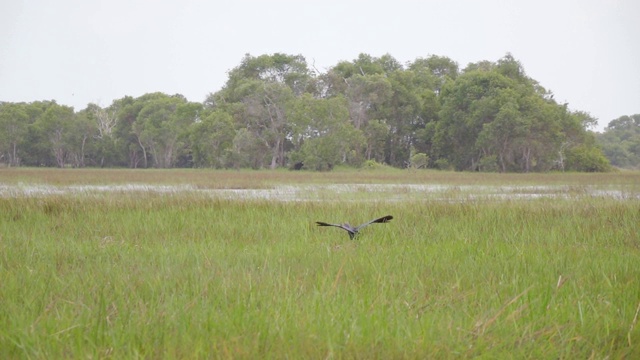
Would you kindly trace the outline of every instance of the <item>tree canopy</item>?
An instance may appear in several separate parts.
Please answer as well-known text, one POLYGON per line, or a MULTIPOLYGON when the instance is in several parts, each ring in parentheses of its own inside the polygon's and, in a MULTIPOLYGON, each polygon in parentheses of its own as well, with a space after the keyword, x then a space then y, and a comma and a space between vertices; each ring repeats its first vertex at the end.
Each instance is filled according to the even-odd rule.
POLYGON ((588 113, 568 110, 567 105, 556 103, 551 93, 526 74, 522 65, 509 54, 500 59, 469 64, 461 71, 456 62, 446 57, 433 55, 403 64, 388 54, 378 57, 362 54, 352 61, 342 61, 322 73, 310 68, 303 56, 278 53, 254 57, 248 54, 229 72, 227 81, 220 90, 210 93, 202 103, 190 102, 180 94, 148 93, 136 98, 126 95, 104 108, 92 103, 78 112, 54 101, 38 101, 30 103, 0 103, 0 162, 10 165, 76 167, 90 166, 127 167, 295 168, 323 171, 338 165, 358 167, 367 162, 383 163, 396 167, 414 167, 471 171, 520 172, 557 170, 606 171, 610 166, 598 144, 604 144, 605 153, 616 166, 637 165, 640 117, 623 117, 611 123, 605 134, 596 137, 589 129, 596 121, 588 113))
POLYGON ((603 133, 598 135, 598 141, 601 146, 606 157, 610 160, 612 165, 623 168, 640 169, 640 114, 636 114, 631 116, 623 116, 611 121, 603 133))

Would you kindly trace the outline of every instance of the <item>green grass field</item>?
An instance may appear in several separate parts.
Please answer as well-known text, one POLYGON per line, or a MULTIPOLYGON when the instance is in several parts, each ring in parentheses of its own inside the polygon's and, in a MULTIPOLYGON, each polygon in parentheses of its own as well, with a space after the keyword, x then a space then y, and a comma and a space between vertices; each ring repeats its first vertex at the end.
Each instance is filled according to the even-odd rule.
POLYGON ((559 184, 575 193, 571 196, 522 199, 474 200, 455 191, 444 193, 445 198, 407 196, 398 201, 371 191, 351 198, 326 195, 331 200, 285 201, 258 199, 221 199, 190 190, 174 193, 128 192, 0 197, 0 359, 108 358, 260 358, 325 359, 467 358, 596 359, 640 358, 640 226, 639 173, 583 174, 493 175, 394 171, 313 173, 267 172, 58 170, 44 169, 0 169, 0 184, 51 184, 56 185, 145 183, 192 184, 197 188, 265 188, 279 184, 386 183, 526 185, 559 184), (352 242, 343 230, 314 226, 315 220, 360 223, 385 214, 395 215, 391 223, 370 225, 352 242), (628 197, 582 196, 582 188, 622 189, 628 197))

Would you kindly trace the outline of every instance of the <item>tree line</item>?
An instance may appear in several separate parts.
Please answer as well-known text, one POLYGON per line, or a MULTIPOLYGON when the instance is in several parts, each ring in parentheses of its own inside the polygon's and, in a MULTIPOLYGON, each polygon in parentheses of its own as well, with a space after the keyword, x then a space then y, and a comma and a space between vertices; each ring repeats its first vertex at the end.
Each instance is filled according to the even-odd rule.
POLYGON ((104 107, 92 104, 79 111, 51 100, 27 103, 0 103, 0 161, 10 166, 105 167, 156 168, 186 167, 205 168, 273 168, 285 167, 323 171, 338 165, 355 167, 378 163, 399 167, 450 169, 462 171, 523 172, 558 170, 585 171, 607 171, 610 166, 590 129, 597 121, 583 111, 570 111, 566 104, 558 104, 551 93, 526 74, 522 65, 509 54, 495 62, 485 61, 470 64, 461 70, 456 62, 446 57, 432 55, 403 65, 389 54, 378 57, 362 54, 352 61, 343 61, 323 72, 309 65, 302 55, 277 54, 256 56, 247 55, 229 73, 223 89, 208 95, 203 102, 191 102, 181 95, 150 93, 137 97, 125 96, 104 107))
POLYGON ((640 114, 628 116, 623 116, 611 121, 605 129, 605 131, 597 136, 598 142, 601 146, 605 155, 610 161, 612 165, 622 168, 640 169, 640 114))

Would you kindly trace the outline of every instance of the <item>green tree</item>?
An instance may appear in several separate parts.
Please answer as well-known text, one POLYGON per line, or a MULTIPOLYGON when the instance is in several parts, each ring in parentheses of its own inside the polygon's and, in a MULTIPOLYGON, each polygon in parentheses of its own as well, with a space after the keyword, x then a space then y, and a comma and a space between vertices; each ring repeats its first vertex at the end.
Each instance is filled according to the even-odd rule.
POLYGON ((232 142, 232 147, 228 154, 227 161, 228 166, 235 168, 246 168, 259 169, 265 167, 266 158, 269 150, 263 142, 256 138, 255 134, 245 128, 240 128, 236 133, 232 142))
POLYGON ((421 77, 412 71, 403 70, 388 74, 392 90, 392 94, 383 111, 379 113, 378 118, 384 118, 389 126, 389 135, 387 139, 385 153, 385 162, 395 167, 405 167, 409 163, 412 149, 418 141, 418 137, 430 121, 435 118, 436 114, 430 112, 425 106, 429 101, 429 97, 433 98, 433 91, 423 82, 421 77))
POLYGON ((20 163, 29 166, 55 166, 55 162, 47 135, 42 129, 43 124, 41 120, 44 113, 52 106, 59 106, 53 101, 37 101, 27 104, 23 104, 25 112, 27 113, 27 123, 26 132, 18 144, 20 163))
POLYGON ((554 167, 562 169, 579 169, 583 171, 604 171, 607 167, 600 164, 599 149, 594 146, 592 135, 588 130, 596 121, 584 112, 569 112, 566 108, 555 103, 544 89, 526 75, 521 65, 510 54, 495 63, 484 62, 470 65, 456 80, 446 83, 440 96, 442 105, 434 135, 434 146, 437 155, 459 170, 524 171, 547 171, 554 167))
POLYGON ((541 96, 527 91, 519 100, 519 108, 526 124, 526 129, 514 143, 516 155, 511 170, 527 172, 532 171, 547 171, 557 165, 562 152, 562 145, 565 139, 561 124, 562 117, 566 116, 564 108, 546 100, 541 96))
POLYGON ((99 132, 96 123, 89 118, 87 111, 82 111, 73 115, 71 122, 68 127, 68 131, 65 135, 65 140, 67 151, 67 157, 72 166, 77 168, 86 166, 87 158, 96 153, 92 150, 95 150, 96 136, 99 132))
POLYGON ((307 92, 312 91, 316 83, 312 78, 313 74, 308 68, 304 57, 277 53, 272 55, 264 55, 256 57, 247 54, 240 65, 229 72, 229 77, 223 89, 214 94, 210 94, 205 103, 206 108, 225 111, 233 116, 238 129, 247 129, 252 135, 236 134, 238 138, 234 147, 233 158, 239 159, 238 149, 260 149, 260 152, 252 152, 255 161, 249 161, 254 167, 257 163, 262 164, 264 158, 263 147, 270 155, 269 167, 273 169, 286 163, 286 150, 291 134, 291 124, 287 119, 287 106, 296 98, 307 92), (259 146, 251 147, 246 146, 246 141, 249 137, 261 143, 259 146))
POLYGON ((72 108, 67 106, 52 104, 43 114, 36 123, 38 130, 43 134, 46 140, 47 146, 53 155, 56 166, 63 168, 67 163, 70 147, 67 138, 73 127, 74 112, 72 108))
POLYGON ((349 122, 349 113, 346 99, 340 96, 327 99, 315 99, 308 94, 295 101, 289 112, 289 117, 292 121, 292 139, 293 149, 292 158, 294 162, 303 162, 306 169, 317 170, 330 170, 335 164, 343 164, 356 165, 360 160, 358 153, 364 142, 363 134, 349 122))
POLYGON ((435 55, 432 55, 427 58, 419 58, 413 61, 408 67, 409 70, 421 75, 425 78, 425 82, 430 86, 427 87, 431 89, 438 95, 445 82, 456 79, 459 72, 458 64, 449 58, 435 55))
POLYGON ((195 122, 201 105, 188 103, 185 98, 179 95, 163 96, 145 103, 137 116, 132 128, 145 155, 148 151, 152 157, 154 167, 167 168, 174 166, 178 156, 184 149, 189 126, 195 122))
POLYGON ((511 80, 493 71, 469 71, 459 76, 454 82, 445 84, 441 93, 442 105, 434 139, 434 145, 439 156, 444 158, 458 170, 476 170, 482 153, 477 149, 476 141, 485 124, 492 122, 499 110, 499 105, 496 100, 496 96, 499 90, 515 86, 511 80))
POLYGON ((375 119, 368 122, 367 126, 363 129, 363 133, 366 144, 365 153, 364 155, 366 160, 374 160, 379 163, 383 163, 385 158, 385 145, 386 141, 389 136, 390 128, 384 120, 379 120, 375 119))
POLYGON ((392 94, 392 88, 390 83, 386 76, 376 74, 372 75, 354 75, 345 81, 347 85, 344 95, 348 101, 350 119, 356 129, 359 129, 367 125, 370 117, 388 101, 392 94))
POLYGON ((127 166, 126 153, 123 149, 119 149, 119 144, 123 143, 117 136, 117 130, 119 107, 122 105, 120 100, 114 100, 110 106, 102 108, 96 104, 91 103, 83 110, 77 114, 86 117, 93 126, 94 130, 92 134, 91 151, 91 158, 92 164, 102 167, 109 166, 127 166))
POLYGON ((117 119, 114 131, 115 142, 120 154, 124 153, 123 157, 127 158, 128 167, 133 168, 137 168, 141 165, 146 168, 148 165, 148 159, 145 148, 141 145, 137 136, 134 131, 133 127, 140 112, 147 101, 151 101, 156 98, 160 98, 166 95, 159 93, 144 94, 138 98, 134 98, 130 96, 126 96, 120 99, 114 100, 111 106, 117 109, 117 119))
POLYGON ((623 168, 640 169, 640 114, 636 114, 629 116, 622 116, 609 122, 603 133, 597 136, 598 143, 602 148, 605 155, 610 161, 612 165, 623 168))
POLYGON ((308 68, 305 58, 301 55, 290 55, 279 53, 271 55, 263 55, 256 57, 246 54, 239 65, 230 71, 228 79, 223 88, 219 92, 210 94, 205 101, 205 106, 209 108, 220 106, 224 103, 239 103, 261 87, 263 83, 278 83, 287 86, 296 96, 306 92, 312 83, 312 73, 308 68))
POLYGON ((603 172, 610 171, 610 164, 608 160, 597 147, 581 145, 571 148, 567 155, 567 160, 570 165, 567 170, 587 172, 603 172))
POLYGON ((509 171, 508 166, 514 162, 514 153, 516 145, 528 131, 530 124, 514 102, 510 102, 500 107, 493 122, 483 124, 483 128, 478 136, 477 144, 482 153, 482 157, 490 157, 497 160, 501 172, 509 171))
POLYGON ((262 87, 258 89, 250 96, 243 99, 244 111, 243 110, 240 126, 245 128, 251 132, 256 140, 261 142, 271 155, 270 168, 274 169, 279 166, 284 166, 285 162, 285 143, 290 134, 290 125, 287 119, 286 107, 294 98, 292 91, 287 86, 273 82, 264 82, 262 87))
POLYGON ((189 134, 189 140, 191 149, 193 153, 193 158, 194 166, 199 167, 209 167, 220 168, 228 166, 228 155, 232 149, 234 139, 236 132, 232 116, 224 111, 216 110, 200 121, 192 125, 189 134))
POLYGON ((0 103, 0 151, 2 151, 0 158, 6 157, 8 166, 20 166, 20 156, 19 145, 23 143, 27 132, 27 128, 29 124, 29 116, 26 110, 26 104, 0 103))

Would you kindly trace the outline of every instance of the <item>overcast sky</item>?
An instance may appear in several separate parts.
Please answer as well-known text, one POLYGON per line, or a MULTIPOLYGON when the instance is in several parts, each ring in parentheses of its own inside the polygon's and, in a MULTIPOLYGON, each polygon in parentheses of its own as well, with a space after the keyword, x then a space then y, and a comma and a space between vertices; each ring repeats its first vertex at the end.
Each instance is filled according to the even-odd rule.
POLYGON ((468 63, 484 60, 496 61, 509 52, 522 63, 528 75, 553 92, 557 101, 568 102, 570 109, 586 111, 599 120, 599 130, 616 117, 640 113, 640 0, 486 0, 411 1, 405 0, 324 0, 320 1, 250 0, 217 1, 193 0, 0 0, 0 101, 19 102, 50 100, 82 110, 91 102, 107 107, 115 99, 128 95, 136 97, 149 92, 181 93, 191 101, 201 102, 208 94, 219 90, 227 79, 227 71, 237 66, 246 53, 256 56, 278 52, 304 56, 309 64, 323 71, 343 60, 352 61, 362 52, 378 57, 387 53, 403 63, 431 55, 447 56, 464 68, 468 63))

